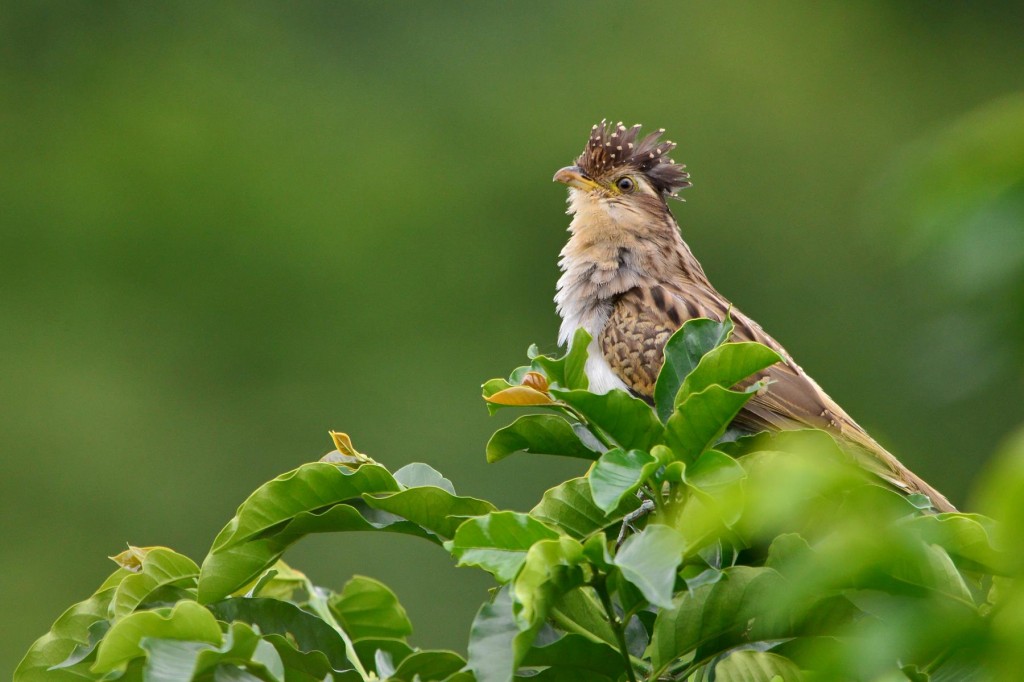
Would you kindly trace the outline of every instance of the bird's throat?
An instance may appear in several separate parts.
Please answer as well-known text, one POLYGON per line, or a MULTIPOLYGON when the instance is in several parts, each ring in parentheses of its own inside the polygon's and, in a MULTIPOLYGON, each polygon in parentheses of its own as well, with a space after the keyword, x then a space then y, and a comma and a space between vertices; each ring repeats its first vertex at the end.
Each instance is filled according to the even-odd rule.
POLYGON ((667 207, 645 206, 612 199, 594 199, 581 192, 572 191, 569 204, 573 219, 569 227, 571 237, 561 252, 560 268, 564 272, 558 282, 555 300, 563 321, 560 330, 560 343, 567 342, 578 327, 583 327, 595 338, 602 330, 616 297, 634 288, 687 278, 706 281, 703 272, 679 234, 678 228, 667 207))

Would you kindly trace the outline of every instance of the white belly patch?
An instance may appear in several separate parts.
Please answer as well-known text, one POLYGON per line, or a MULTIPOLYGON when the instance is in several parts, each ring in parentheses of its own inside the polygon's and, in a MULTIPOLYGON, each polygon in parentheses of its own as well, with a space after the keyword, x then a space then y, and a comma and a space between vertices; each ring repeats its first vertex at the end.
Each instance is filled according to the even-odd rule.
POLYGON ((589 384, 589 390, 594 393, 603 394, 615 389, 629 390, 623 381, 615 374, 602 353, 595 338, 588 346, 588 359, 585 365, 585 371, 589 384))

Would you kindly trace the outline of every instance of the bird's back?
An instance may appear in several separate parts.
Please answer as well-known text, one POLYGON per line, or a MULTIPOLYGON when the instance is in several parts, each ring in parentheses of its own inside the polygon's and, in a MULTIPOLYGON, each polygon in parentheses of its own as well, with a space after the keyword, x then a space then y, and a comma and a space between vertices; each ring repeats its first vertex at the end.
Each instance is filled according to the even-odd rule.
POLYGON ((597 335, 597 345, 612 371, 632 392, 648 401, 653 400, 655 382, 664 360, 664 346, 670 336, 688 319, 704 317, 721 322, 728 314, 734 322, 733 341, 755 341, 775 350, 783 359, 747 381, 767 379, 768 386, 753 397, 735 420, 735 425, 750 431, 816 428, 829 432, 853 448, 861 464, 903 492, 925 494, 941 512, 956 510, 944 496, 914 474, 872 438, 796 364, 786 350, 757 323, 735 308, 706 282, 652 282, 626 291, 614 299, 607 322, 597 335))

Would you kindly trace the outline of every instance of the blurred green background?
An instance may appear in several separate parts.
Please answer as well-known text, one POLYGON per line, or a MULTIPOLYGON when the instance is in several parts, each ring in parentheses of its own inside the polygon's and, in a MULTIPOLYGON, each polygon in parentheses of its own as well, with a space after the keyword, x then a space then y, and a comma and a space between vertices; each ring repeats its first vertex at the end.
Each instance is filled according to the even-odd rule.
MULTIPOLYGON (((240 501, 263 481, 331 450, 327 429, 348 431, 359 448, 393 468, 425 460, 452 478, 458 490, 525 511, 550 486, 582 469, 579 463, 523 458, 487 466, 482 446, 505 417, 487 418, 478 384, 520 364, 531 341, 554 351, 556 255, 565 239, 564 189, 549 178, 580 151, 591 125, 604 117, 666 128, 695 183, 675 209, 685 236, 720 289, 773 333, 836 399, 907 463, 960 504, 998 440, 1022 421, 1024 329, 1024 7, 1018 3, 492 3, 0 3, 0 409, 3 608, 0 612, 0 658, 9 668, 66 606, 87 596, 114 567, 105 557, 130 544, 171 546, 199 560, 240 501)), ((286 558, 319 582, 339 588, 353 572, 377 577, 394 587, 416 624, 415 645, 463 648, 470 620, 489 583, 475 572, 453 569, 445 552, 411 538, 350 535, 307 539, 286 558)))

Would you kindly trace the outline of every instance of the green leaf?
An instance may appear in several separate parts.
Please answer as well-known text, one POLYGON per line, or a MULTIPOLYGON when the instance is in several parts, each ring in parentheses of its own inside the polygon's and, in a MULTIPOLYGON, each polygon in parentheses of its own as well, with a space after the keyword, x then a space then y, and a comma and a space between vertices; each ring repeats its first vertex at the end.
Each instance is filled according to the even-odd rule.
POLYGON ((365 638, 353 642, 353 649, 366 670, 372 670, 381 677, 382 672, 381 668, 386 667, 378 664, 385 661, 391 669, 406 658, 414 653, 413 649, 404 639, 384 638, 365 638))
POLYGON ((758 637, 785 636, 785 630, 765 630, 769 626, 777 626, 774 615, 769 612, 773 593, 778 590, 782 578, 773 569, 738 566, 723 570, 721 579, 676 596, 670 607, 659 612, 655 621, 652 639, 647 652, 656 670, 662 670, 679 658, 695 653, 696 661, 737 646, 753 635, 752 627, 757 627, 758 637))
POLYGON ((583 546, 570 538, 561 537, 557 539, 539 541, 532 546, 522 569, 513 584, 498 591, 492 603, 483 605, 474 620, 471 630, 467 667, 474 673, 478 682, 508 682, 530 649, 538 632, 558 598, 582 583, 584 575, 580 562, 584 561, 583 546))
POLYGON ((467 520, 458 528, 452 541, 445 545, 461 566, 477 566, 493 574, 497 582, 504 583, 513 579, 525 560, 527 551, 538 541, 556 539, 559 534, 542 523, 526 514, 507 511, 498 511, 467 520))
POLYGON ((353 670, 341 671, 333 667, 330 661, 323 652, 316 650, 305 652, 300 650, 293 639, 277 634, 270 633, 263 636, 264 641, 272 645, 282 661, 287 672, 286 677, 287 682, 321 682, 326 679, 332 679, 336 682, 363 682, 362 677, 353 670))
POLYGON ((111 626, 110 620, 100 620, 93 623, 89 629, 89 638, 87 643, 78 645, 65 660, 49 668, 55 670, 70 668, 88 660, 92 659, 96 648, 111 626))
POLYGON ((589 679, 586 675, 590 673, 597 673, 605 675, 615 675, 614 671, 623 668, 622 654, 614 647, 604 642, 598 642, 578 634, 567 634, 554 641, 541 646, 531 647, 522 661, 522 665, 532 667, 557 667, 575 671, 579 679, 589 679))
POLYGON ((649 453, 638 450, 623 451, 617 447, 602 454, 588 476, 593 501, 604 513, 609 513, 620 505, 623 498, 636 492, 644 480, 651 476, 659 466, 658 460, 649 453))
POLYGON ((576 330, 565 355, 557 359, 537 354, 535 347, 531 347, 529 354, 532 361, 532 369, 541 371, 553 383, 564 389, 588 389, 589 385, 585 370, 588 346, 593 338, 585 329, 581 328, 576 330))
POLYGON ((208 643, 144 637, 139 645, 146 651, 147 659, 143 674, 147 682, 179 682, 213 671, 222 665, 243 668, 255 674, 256 679, 284 680, 284 665, 274 647, 261 639, 260 635, 245 623, 234 622, 229 626, 222 645, 218 647, 208 643))
POLYGON ((516 382, 511 382, 503 378, 496 378, 486 381, 481 387, 482 391, 482 395, 485 399, 501 391, 519 384, 521 377, 516 382))
POLYGON ((156 547, 148 550, 143 559, 140 572, 126 576, 116 590, 110 609, 113 619, 118 619, 130 613, 158 589, 170 585, 186 587, 195 587, 199 573, 199 567, 189 558, 167 548, 156 547))
POLYGON ((251 597, 265 597, 278 599, 284 601, 295 601, 295 592, 304 588, 308 583, 308 578, 302 573, 290 567, 283 561, 279 560, 270 568, 264 571, 244 596, 251 597))
POLYGON ((713 446, 745 404, 753 397, 757 390, 761 388, 761 384, 755 384, 743 391, 733 391, 718 385, 712 385, 697 393, 689 395, 668 420, 666 426, 665 441, 679 459, 688 463, 695 461, 703 452, 713 446))
POLYGON ((733 652, 715 666, 715 682, 799 682, 804 679, 799 667, 791 660, 777 654, 759 651, 743 650, 733 652))
POLYGON ((618 643, 616 635, 609 622, 606 613, 593 588, 585 586, 568 591, 562 595, 553 609, 551 615, 553 622, 564 631, 582 633, 591 638, 606 643, 617 651, 618 643))
POLYGON ((664 351, 664 364, 658 376, 654 395, 657 413, 662 423, 667 423, 675 407, 676 396, 686 376, 693 370, 704 355, 727 340, 733 329, 732 319, 728 317, 722 322, 716 322, 707 318, 694 318, 686 321, 667 341, 664 351))
POLYGON ((146 655, 140 644, 143 637, 203 642, 218 646, 222 643, 222 635, 216 619, 210 611, 196 602, 182 601, 170 609, 136 612, 125 617, 113 625, 97 648, 96 660, 92 667, 93 672, 109 673, 122 668, 132 659, 146 655))
POLYGON ((465 667, 466 661, 453 651, 433 650, 416 652, 404 659, 392 675, 392 679, 407 682, 444 680, 465 667))
POLYGON ((219 533, 213 544, 214 551, 239 544, 264 533, 304 512, 324 509, 366 493, 397 492, 401 488, 391 474, 381 465, 367 464, 355 469, 319 462, 314 462, 303 465, 260 486, 239 508, 231 522, 219 533))
POLYGON ((623 449, 636 449, 648 451, 663 438, 664 428, 651 407, 642 400, 620 389, 615 389, 604 394, 596 394, 583 390, 568 390, 552 389, 551 394, 568 404, 585 417, 588 423, 597 427, 606 433, 623 449))
POLYGON ((993 520, 977 514, 950 513, 944 514, 918 516, 908 521, 908 525, 918 533, 922 539, 929 543, 941 546, 955 559, 967 562, 971 568, 1002 574, 1008 571, 1006 556, 995 548, 990 534, 996 530, 993 520))
POLYGON ((584 538, 613 524, 638 507, 640 503, 634 496, 625 496, 618 507, 609 513, 604 512, 593 500, 590 489, 590 484, 585 476, 569 480, 545 492, 541 502, 531 511, 530 515, 577 538, 584 538))
POLYGON ((492 602, 484 604, 479 610, 471 626, 468 647, 467 667, 474 673, 477 682, 508 682, 513 679, 513 673, 529 648, 537 632, 521 632, 513 611, 510 589, 506 585, 496 593, 492 602))
POLYGON ((107 619, 109 606, 121 581, 133 573, 120 567, 107 578, 98 590, 87 599, 68 608, 54 623, 48 632, 33 643, 14 672, 14 682, 81 680, 82 676, 71 670, 62 669, 54 670, 49 669, 64 662, 78 647, 82 647, 87 654, 95 648, 95 642, 90 642, 90 633, 93 627, 107 619))
POLYGON ((282 635, 297 651, 307 654, 317 651, 324 655, 332 669, 343 670, 350 667, 344 641, 340 634, 321 618, 290 603, 265 598, 231 598, 209 605, 209 610, 221 621, 229 622, 240 621, 256 627, 273 644, 283 658, 287 659, 280 646, 267 635, 282 635))
POLYGON ((363 501, 371 508, 384 511, 404 519, 442 538, 451 538, 465 518, 486 514, 496 509, 491 503, 476 498, 455 496, 438 487, 426 486, 407 489, 397 493, 382 495, 363 494, 363 501))
POLYGON ((702 391, 711 385, 718 385, 724 388, 730 388, 759 371, 768 367, 782 360, 781 356, 775 351, 757 342, 739 342, 720 345, 702 357, 696 368, 686 377, 676 397, 676 405, 681 404, 691 395, 702 391))
POLYGON ((613 561, 628 581, 639 589, 650 604, 665 608, 671 607, 677 567, 682 562, 686 544, 682 535, 672 528, 658 524, 649 524, 642 532, 628 537, 615 556, 613 561))
MULTIPOLYGON (((366 507, 361 496, 365 493, 397 493, 401 487, 388 471, 377 464, 367 464, 355 469, 318 462, 304 465, 263 485, 240 506, 234 519, 220 532, 202 566, 198 587, 199 600, 206 603, 218 600, 247 584, 280 558, 286 548, 308 533, 381 530, 415 535, 440 543, 431 531, 417 524, 366 507)), ((427 518, 439 520, 439 507, 429 504, 411 505, 426 513, 427 518)), ((405 490, 438 491, 434 496, 447 500, 469 500, 473 498, 454 498, 440 488, 426 487, 405 490)), ((469 502, 458 509, 479 509, 479 505, 469 502)))
POLYGON ((599 454, 586 446, 571 424, 562 417, 555 415, 527 415, 519 418, 510 425, 498 430, 490 439, 486 446, 487 462, 496 462, 515 452, 522 451, 534 454, 557 455, 592 460, 599 454))
POLYGON ((371 578, 356 575, 347 582, 340 593, 332 596, 328 600, 329 608, 345 631, 354 639, 377 637, 402 639, 412 633, 412 625, 404 609, 393 592, 384 584, 371 578))
POLYGON ((892 568, 892 576, 901 582, 935 591, 973 607, 973 601, 968 587, 949 555, 939 546, 919 543, 917 547, 902 547, 907 554, 914 550, 911 560, 897 561, 892 568))
POLYGON ((147 682, 179 682, 183 680, 192 680, 196 672, 197 660, 200 652, 214 649, 214 645, 210 643, 143 637, 139 644, 146 657, 144 677, 147 682))
POLYGON ((456 495, 453 483, 428 464, 417 462, 412 462, 394 472, 393 477, 404 488, 431 486, 443 489, 452 495, 456 495))
POLYGON ((392 514, 372 509, 360 500, 349 504, 338 504, 325 511, 299 512, 290 520, 274 529, 276 532, 229 547, 211 550, 202 565, 199 584, 199 601, 206 603, 215 601, 233 593, 249 583, 277 561, 288 547, 306 535, 313 533, 363 531, 380 531, 407 534, 437 542, 441 542, 434 533, 392 514))
POLYGON ((514 600, 514 609, 522 631, 541 626, 557 599, 566 592, 581 585, 587 577, 581 567, 585 560, 582 543, 572 538, 561 536, 554 539, 537 541, 529 549, 522 567, 512 584, 512 593, 514 600))
POLYGON ((694 462, 684 469, 684 478, 687 483, 699 489, 710 490, 735 483, 747 477, 746 470, 733 458, 714 449, 706 451, 694 462))

